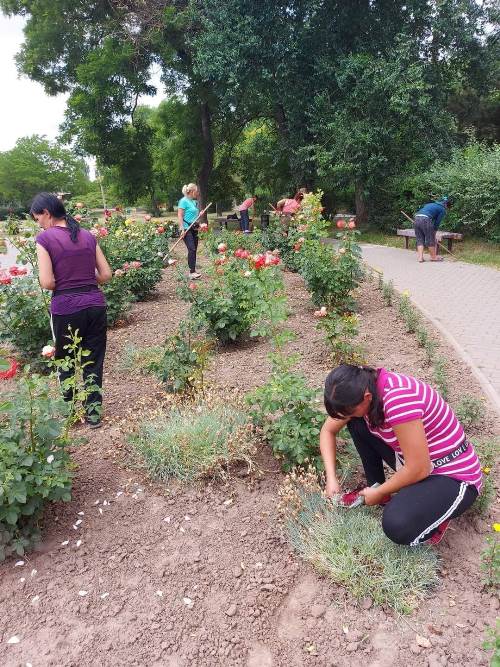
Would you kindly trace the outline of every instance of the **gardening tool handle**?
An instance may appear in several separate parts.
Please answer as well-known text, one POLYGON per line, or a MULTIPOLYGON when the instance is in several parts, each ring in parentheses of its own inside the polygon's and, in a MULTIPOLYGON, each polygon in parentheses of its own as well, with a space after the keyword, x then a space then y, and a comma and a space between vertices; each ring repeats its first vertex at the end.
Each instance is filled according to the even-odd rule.
POLYGON ((203 214, 209 209, 212 204, 212 202, 210 202, 198 215, 195 219, 189 226, 186 230, 183 230, 179 239, 174 243, 172 247, 165 255, 163 259, 165 259, 167 255, 173 251, 178 244, 184 237, 187 232, 195 225, 203 214))
POLYGON ((413 225, 414 223, 413 219, 409 216, 403 211, 402 210, 400 211, 412 224, 413 225))

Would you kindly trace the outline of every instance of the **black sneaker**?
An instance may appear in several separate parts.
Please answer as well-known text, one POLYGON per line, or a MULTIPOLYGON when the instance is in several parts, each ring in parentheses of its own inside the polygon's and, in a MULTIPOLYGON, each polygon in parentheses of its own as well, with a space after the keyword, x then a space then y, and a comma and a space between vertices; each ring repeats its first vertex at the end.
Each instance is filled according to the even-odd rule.
POLYGON ((86 424, 92 429, 96 429, 101 427, 102 425, 102 421, 100 417, 91 417, 87 416, 85 419, 86 424))

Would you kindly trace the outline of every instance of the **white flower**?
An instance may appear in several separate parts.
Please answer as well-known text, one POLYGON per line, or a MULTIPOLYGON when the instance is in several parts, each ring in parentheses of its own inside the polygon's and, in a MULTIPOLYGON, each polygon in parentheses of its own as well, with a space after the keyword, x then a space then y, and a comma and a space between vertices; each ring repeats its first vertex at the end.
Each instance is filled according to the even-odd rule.
POLYGON ((42 350, 41 355, 47 358, 54 356, 55 352, 55 347, 51 345, 47 345, 42 348, 42 350))
POLYGON ((51 464, 54 460, 54 454, 53 456, 52 454, 48 456, 46 460, 47 460, 47 463, 51 464))

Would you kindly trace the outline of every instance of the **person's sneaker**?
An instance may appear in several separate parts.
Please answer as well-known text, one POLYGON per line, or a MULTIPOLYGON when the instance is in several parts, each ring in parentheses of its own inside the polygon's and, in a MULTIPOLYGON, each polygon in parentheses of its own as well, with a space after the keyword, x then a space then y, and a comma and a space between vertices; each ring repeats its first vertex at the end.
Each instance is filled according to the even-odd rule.
POLYGON ((91 417, 87 416, 85 419, 85 423, 90 427, 88 428, 95 429, 100 428, 102 425, 102 421, 100 417, 91 417))
POLYGON ((197 272, 194 272, 189 274, 189 278, 192 280, 196 280, 200 278, 201 278, 201 274, 197 272))
POLYGON ((428 539, 424 541, 424 545, 436 545, 440 543, 445 533, 449 526, 450 520, 445 520, 438 526, 434 534, 428 539))
MULTIPOLYGON (((342 506, 348 508, 354 508, 364 504, 364 497, 359 492, 366 486, 358 486, 355 490, 342 494, 339 503, 342 506)), ((383 506, 387 504, 391 499, 391 495, 385 495, 377 505, 383 506)), ((376 488, 381 485, 376 483, 369 488, 376 488)))

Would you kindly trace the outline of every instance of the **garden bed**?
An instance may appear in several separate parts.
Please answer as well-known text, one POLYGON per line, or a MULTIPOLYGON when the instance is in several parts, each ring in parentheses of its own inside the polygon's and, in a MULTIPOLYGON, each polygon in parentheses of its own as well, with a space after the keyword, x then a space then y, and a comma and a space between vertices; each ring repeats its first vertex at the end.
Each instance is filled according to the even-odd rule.
MULTIPOLYGON (((140 419, 154 415, 169 399, 153 377, 122 369, 123 352, 128 345, 142 346, 160 344, 186 314, 188 305, 176 296, 175 272, 167 269, 156 293, 147 301, 133 305, 130 321, 110 332, 105 379, 105 419, 103 428, 93 433, 81 428, 90 441, 73 452, 78 466, 72 502, 52 507, 47 513, 43 544, 17 566, 14 558, 0 566, 2 621, 0 657, 1 665, 151 665, 186 666, 247 665, 251 667, 310 665, 374 666, 471 664, 488 665, 487 654, 481 649, 485 627, 493 623, 499 600, 482 588, 479 562, 493 518, 468 515, 456 521, 437 550, 441 558, 441 584, 413 614, 404 618, 366 598, 356 603, 342 588, 331 584, 295 555, 277 522, 277 491, 284 478, 278 463, 264 447, 256 456, 260 474, 234 477, 229 483, 159 486, 131 467, 126 435, 140 419), (20 643, 6 644, 15 635, 20 643)), ((367 281, 359 290, 360 336, 369 363, 387 366, 431 381, 431 372, 413 336, 406 333, 394 310, 384 306, 379 291, 367 281)), ((291 314, 287 324, 298 336, 288 347, 301 352, 299 367, 314 387, 320 387, 329 368, 328 349, 313 317, 314 308, 298 274, 284 273, 291 314)), ((268 374, 269 341, 258 340, 230 346, 215 355, 208 375, 210 382, 230 389, 246 391, 263 383, 268 374)), ((442 342, 449 364, 450 402, 465 393, 482 394, 471 373, 442 342)), ((487 405, 485 420, 470 435, 486 437, 499 432, 495 415, 487 405)))

